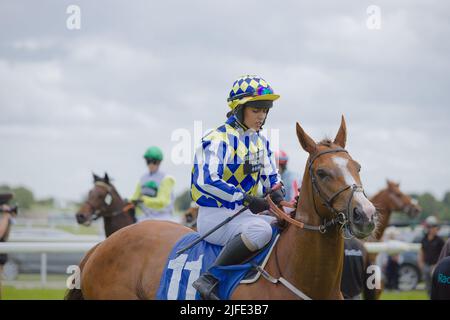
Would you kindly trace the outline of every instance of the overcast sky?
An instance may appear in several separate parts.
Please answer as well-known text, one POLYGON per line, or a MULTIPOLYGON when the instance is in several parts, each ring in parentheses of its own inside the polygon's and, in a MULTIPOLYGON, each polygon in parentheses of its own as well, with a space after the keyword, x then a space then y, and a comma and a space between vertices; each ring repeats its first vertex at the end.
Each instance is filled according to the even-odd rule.
POLYGON ((162 169, 175 176, 177 194, 189 187, 191 164, 179 164, 170 154, 179 147, 178 132, 191 134, 186 150, 189 160, 200 137, 194 137, 194 122, 201 121, 203 129, 217 127, 223 123, 227 111, 226 98, 234 80, 242 74, 258 74, 267 80, 281 97, 269 115, 266 128, 279 131, 280 145, 290 156, 289 168, 303 173, 307 154, 299 147, 295 132, 296 120, 316 141, 326 136, 334 137, 343 113, 347 119, 349 153, 364 166, 361 174, 366 191, 371 194, 384 187, 386 178, 401 182, 401 188, 407 192, 431 192, 439 198, 449 189, 450 123, 450 4, 446 1, 288 1, 61 1, 4 1, 0 5, 0 184, 24 185, 32 189, 37 196, 79 200, 92 186, 91 172, 102 174, 108 172, 122 196, 129 197, 146 167, 141 155, 149 145, 160 145, 166 156, 162 169), (81 11, 81 29, 67 29, 67 6, 78 5, 81 11), (373 22, 377 15, 366 8, 376 4, 380 10, 380 30, 373 22))

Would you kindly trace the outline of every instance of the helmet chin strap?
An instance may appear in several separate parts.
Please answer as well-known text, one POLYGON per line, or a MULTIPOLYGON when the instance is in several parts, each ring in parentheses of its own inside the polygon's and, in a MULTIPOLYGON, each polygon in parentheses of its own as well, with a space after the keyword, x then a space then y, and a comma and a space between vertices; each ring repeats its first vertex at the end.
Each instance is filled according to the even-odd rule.
MULTIPOLYGON (((245 104, 244 105, 240 105, 235 108, 233 113, 236 117, 237 120, 242 127, 247 130, 248 128, 245 124, 244 114, 245 104)), ((268 108, 267 111, 265 118, 260 128, 260 130, 262 130, 267 118, 270 108, 268 108)))

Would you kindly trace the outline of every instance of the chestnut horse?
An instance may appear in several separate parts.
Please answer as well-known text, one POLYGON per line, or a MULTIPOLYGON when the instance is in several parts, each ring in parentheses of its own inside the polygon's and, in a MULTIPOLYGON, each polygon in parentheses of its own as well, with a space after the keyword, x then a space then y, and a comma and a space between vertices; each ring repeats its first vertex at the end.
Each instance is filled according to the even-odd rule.
POLYGON ((100 177, 93 173, 94 187, 89 192, 88 197, 76 215, 76 219, 78 223, 87 226, 91 224, 93 220, 103 217, 105 234, 108 238, 111 234, 124 227, 132 224, 136 222, 134 211, 134 205, 126 202, 123 200, 111 182, 106 172, 104 178, 100 177))
MULTIPOLYGON (((252 284, 239 285, 231 296, 232 299, 300 299, 292 287, 313 299, 342 299, 340 285, 343 262, 343 232, 352 234, 359 238, 367 237, 374 229, 375 208, 363 193, 359 173, 360 165, 354 161, 345 149, 347 132, 343 116, 341 126, 334 141, 325 140, 319 143, 314 142, 297 122, 297 135, 302 148, 310 154, 303 179, 299 203, 290 218, 271 203, 271 210, 290 222, 280 236, 273 253, 266 264, 265 271, 275 277, 282 277, 291 284, 291 290, 286 286, 273 284, 262 277, 252 284)), ((81 281, 82 299, 155 299, 161 276, 170 252, 177 241, 192 230, 179 224, 165 221, 145 221, 119 230, 96 247, 83 262, 81 281)), ((66 298, 75 298, 69 292, 66 298)))
MULTIPOLYGON (((370 200, 376 207, 379 214, 378 219, 378 224, 376 229, 371 236, 366 239, 367 242, 377 242, 382 240, 386 228, 388 227, 390 218, 393 211, 399 211, 404 213, 411 219, 416 218, 422 210, 415 200, 400 190, 400 185, 389 180, 387 180, 387 187, 383 189, 373 196, 370 200)), ((374 295, 370 293, 370 290, 366 289, 364 296, 369 299, 375 298, 379 299, 383 290, 384 285, 382 280, 382 288, 375 291, 374 295)), ((365 255, 369 261, 369 264, 376 264, 377 253, 369 253, 365 252, 365 255)))
POLYGON ((387 187, 379 192, 371 198, 371 202, 375 205, 379 213, 378 224, 377 231, 373 233, 373 238, 369 238, 368 241, 375 240, 373 241, 378 241, 382 239, 384 232, 388 225, 392 211, 399 211, 407 214, 409 218, 414 219, 419 215, 422 209, 416 202, 414 199, 404 193, 400 189, 400 184, 387 180, 387 187))

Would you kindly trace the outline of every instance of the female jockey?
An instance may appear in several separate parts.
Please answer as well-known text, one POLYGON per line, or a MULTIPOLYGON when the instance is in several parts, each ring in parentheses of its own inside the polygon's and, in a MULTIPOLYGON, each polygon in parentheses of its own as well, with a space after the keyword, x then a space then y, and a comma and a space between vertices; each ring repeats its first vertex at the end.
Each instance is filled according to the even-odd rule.
MULTIPOLYGON (((237 265, 244 262, 271 240, 272 234, 271 223, 275 218, 265 215, 256 215, 269 209, 268 200, 256 196, 259 182, 263 183, 263 193, 269 191, 273 186, 281 181, 268 140, 259 133, 274 102, 279 98, 265 80, 255 75, 245 75, 235 81, 229 95, 228 104, 231 109, 226 123, 204 136, 195 154, 191 185, 191 198, 200 206, 197 223, 198 232, 202 235, 247 205, 247 210, 206 238, 208 242, 224 246, 213 266, 237 265)), ((204 299, 218 299, 217 294, 218 281, 211 273, 207 272, 192 284, 204 299)), ((279 189, 270 195, 277 205, 284 199, 284 189, 279 189)))

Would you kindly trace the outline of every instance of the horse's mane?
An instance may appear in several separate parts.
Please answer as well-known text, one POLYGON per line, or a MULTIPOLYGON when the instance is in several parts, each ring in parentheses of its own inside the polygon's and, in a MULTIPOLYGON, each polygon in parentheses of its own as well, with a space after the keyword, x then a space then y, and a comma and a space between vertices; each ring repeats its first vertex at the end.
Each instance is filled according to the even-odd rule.
POLYGON ((325 138, 318 143, 318 145, 329 147, 331 148, 334 143, 333 143, 331 139, 326 137, 327 138, 325 138))

